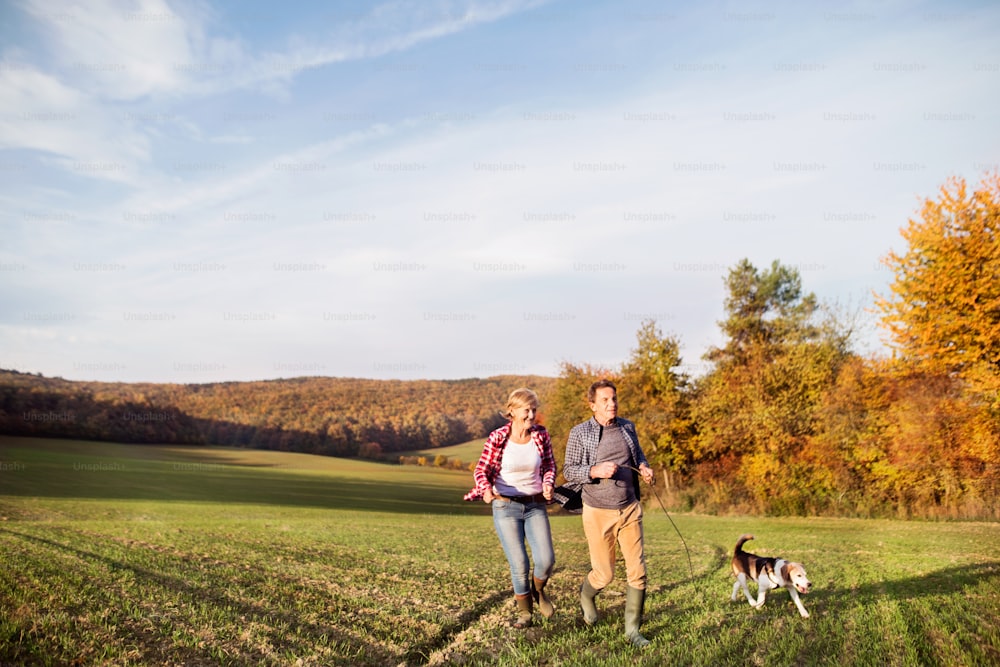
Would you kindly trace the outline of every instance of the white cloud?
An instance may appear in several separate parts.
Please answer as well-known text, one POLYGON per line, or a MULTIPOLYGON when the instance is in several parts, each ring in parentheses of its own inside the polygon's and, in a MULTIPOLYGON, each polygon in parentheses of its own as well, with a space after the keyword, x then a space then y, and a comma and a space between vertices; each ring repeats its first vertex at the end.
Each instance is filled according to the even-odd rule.
POLYGON ((96 0, 85 2, 70 0, 28 0, 24 5, 25 10, 42 26, 48 41, 49 50, 57 60, 61 72, 67 73, 81 89, 107 100, 133 100, 146 95, 174 91, 183 86, 186 78, 186 68, 202 65, 189 47, 189 29, 184 19, 161 0, 96 0))
POLYGON ((0 148, 37 150, 49 156, 50 160, 76 175, 129 183, 136 179, 136 166, 149 158, 149 145, 145 137, 112 111, 54 77, 27 65, 6 61, 0 71, 0 106, 6 110, 0 117, 0 148))

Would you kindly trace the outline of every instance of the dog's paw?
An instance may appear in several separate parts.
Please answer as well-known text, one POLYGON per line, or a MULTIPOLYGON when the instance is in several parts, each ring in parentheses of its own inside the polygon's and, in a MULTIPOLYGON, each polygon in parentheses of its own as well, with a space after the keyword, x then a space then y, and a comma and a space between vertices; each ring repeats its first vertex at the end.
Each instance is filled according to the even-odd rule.
POLYGON ((803 618, 809 618, 810 615, 808 611, 803 610, 800 613, 803 618))

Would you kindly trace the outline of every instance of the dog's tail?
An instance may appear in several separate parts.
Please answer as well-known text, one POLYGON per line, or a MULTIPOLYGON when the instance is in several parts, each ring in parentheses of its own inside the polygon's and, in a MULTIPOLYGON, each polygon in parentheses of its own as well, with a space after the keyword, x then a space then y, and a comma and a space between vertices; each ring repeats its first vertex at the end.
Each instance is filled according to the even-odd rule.
POLYGON ((734 555, 742 553, 742 548, 745 542, 749 541, 754 539, 754 535, 750 534, 742 534, 738 540, 735 546, 734 555))

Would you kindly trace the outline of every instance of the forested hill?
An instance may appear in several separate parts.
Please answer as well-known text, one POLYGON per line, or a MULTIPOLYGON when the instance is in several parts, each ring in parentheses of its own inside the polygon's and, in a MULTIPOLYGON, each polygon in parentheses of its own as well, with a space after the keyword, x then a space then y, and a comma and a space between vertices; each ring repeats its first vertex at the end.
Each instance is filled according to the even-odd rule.
POLYGON ((0 433, 140 443, 211 444, 345 456, 453 445, 482 436, 503 422, 498 413, 512 389, 527 385, 545 398, 557 379, 538 376, 503 376, 456 380, 387 380, 317 377, 263 381, 201 384, 112 383, 73 381, 0 369, 0 433))

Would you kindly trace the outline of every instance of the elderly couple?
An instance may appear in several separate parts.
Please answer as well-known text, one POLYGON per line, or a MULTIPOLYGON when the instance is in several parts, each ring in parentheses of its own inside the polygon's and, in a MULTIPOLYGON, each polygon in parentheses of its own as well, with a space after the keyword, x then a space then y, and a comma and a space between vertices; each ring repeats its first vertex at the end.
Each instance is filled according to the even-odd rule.
MULTIPOLYGON (((594 598, 614 579, 616 543, 622 550, 628 583, 625 612, 625 633, 634 646, 643 647, 650 643, 639 631, 645 598, 646 568, 643 547, 642 510, 639 500, 638 478, 653 484, 653 473, 639 444, 634 424, 617 416, 617 391, 612 381, 601 380, 590 386, 587 398, 594 417, 572 428, 568 439, 563 473, 570 491, 581 491, 583 527, 588 541, 591 569, 579 589, 584 622, 591 626, 599 618, 594 598)), ((508 561, 518 614, 513 625, 520 629, 531 625, 534 602, 543 616, 550 617, 555 610, 544 590, 555 563, 546 505, 553 500, 556 468, 549 436, 544 427, 535 423, 539 401, 534 391, 523 388, 512 391, 503 414, 510 422, 490 433, 474 472, 475 486, 464 498, 491 503, 495 530, 508 561), (535 564, 530 568, 526 542, 535 564)))

